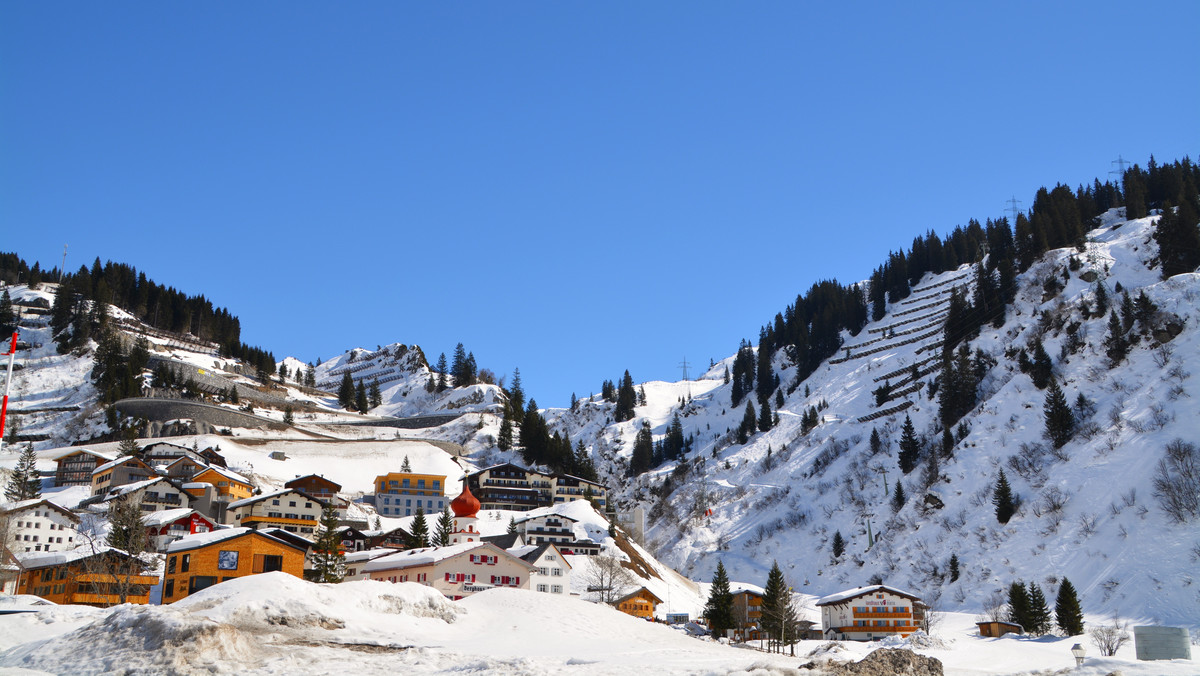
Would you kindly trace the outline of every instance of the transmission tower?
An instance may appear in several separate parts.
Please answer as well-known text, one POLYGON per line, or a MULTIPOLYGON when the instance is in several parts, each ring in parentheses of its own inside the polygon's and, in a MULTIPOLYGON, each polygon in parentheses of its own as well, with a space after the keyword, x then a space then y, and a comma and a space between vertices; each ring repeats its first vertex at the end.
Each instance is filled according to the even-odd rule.
POLYGON ((1013 227, 1015 227, 1016 218, 1021 211, 1017 206, 1021 204, 1021 201, 1016 199, 1014 195, 1011 199, 1005 202, 1010 205, 1005 211, 1012 213, 1013 227))
POLYGON ((690 400, 690 386, 688 370, 689 364, 685 356, 683 360, 679 365, 682 370, 682 378, 685 383, 687 383, 687 395, 690 400))
POLYGON ((61 268, 60 266, 59 283, 62 283, 63 276, 65 273, 65 262, 67 254, 68 245, 64 243, 64 249, 61 268))
POLYGON ((1110 175, 1116 175, 1116 183, 1118 186, 1122 182, 1126 165, 1132 164, 1124 159, 1119 153, 1118 159, 1111 162, 1110 164, 1117 165, 1118 168, 1109 172, 1110 175))

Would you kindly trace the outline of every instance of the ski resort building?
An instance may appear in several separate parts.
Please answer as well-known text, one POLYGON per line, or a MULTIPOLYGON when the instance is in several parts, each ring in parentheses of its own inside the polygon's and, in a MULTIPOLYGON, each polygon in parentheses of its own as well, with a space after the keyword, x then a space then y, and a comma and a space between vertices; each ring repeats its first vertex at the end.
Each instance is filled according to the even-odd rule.
POLYGON ((149 602, 150 589, 159 582, 158 576, 144 574, 141 562, 120 550, 102 547, 94 551, 86 546, 67 551, 34 553, 17 556, 18 573, 16 588, 18 594, 29 594, 38 596, 54 603, 105 606, 122 603, 145 604, 149 602))
POLYGON ((500 509, 518 511, 525 511, 580 499, 593 499, 602 510, 607 504, 607 490, 605 486, 574 476, 545 474, 524 468, 512 463, 503 463, 467 475, 466 481, 482 503, 482 509, 500 509))
POLYGON ((918 597, 912 593, 883 585, 874 585, 849 590, 823 597, 816 602, 816 606, 821 609, 823 637, 828 640, 876 640, 889 636, 906 637, 918 629, 923 618, 924 605, 918 597))
POLYGON ((156 470, 136 456, 123 456, 98 466, 92 472, 92 495, 102 495, 107 493, 110 489, 159 477, 156 470))
POLYGON ((369 579, 397 582, 414 582, 435 588, 454 601, 481 591, 498 587, 529 589, 531 575, 535 569, 533 565, 489 543, 465 542, 444 547, 432 547, 401 551, 365 563, 362 569, 369 579))
POLYGON ((306 550, 271 530, 259 531, 244 527, 224 529, 184 537, 168 545, 162 600, 163 605, 177 601, 191 594, 229 579, 267 572, 280 571, 303 579, 306 550))
POLYGON ((68 453, 55 459, 57 466, 55 480, 55 486, 92 486, 92 472, 99 466, 114 460, 115 456, 109 455, 86 449, 80 449, 68 453))
POLYGON ((446 476, 442 475, 421 474, 408 472, 394 472, 375 477, 375 506, 378 513, 383 516, 397 517, 416 515, 418 508, 423 509, 426 514, 442 512, 448 503, 444 492, 446 476))
POLYGON ((217 488, 218 499, 232 502, 251 497, 254 488, 248 479, 228 469, 217 466, 210 466, 191 477, 191 483, 209 483, 217 488))
POLYGON ((171 543, 189 535, 210 532, 219 528, 215 521, 201 514, 194 509, 182 508, 154 512, 145 516, 143 520, 147 528, 149 549, 163 553, 171 543))
POLYGON ((74 548, 78 537, 77 527, 81 519, 69 510, 45 499, 33 499, 0 505, 0 520, 7 520, 7 542, 1 543, 12 553, 43 552, 61 551, 74 548))
POLYGON ((278 528, 288 532, 309 535, 315 534, 325 503, 296 489, 284 489, 270 493, 232 502, 228 506, 227 519, 233 526, 248 527, 253 529, 278 528))

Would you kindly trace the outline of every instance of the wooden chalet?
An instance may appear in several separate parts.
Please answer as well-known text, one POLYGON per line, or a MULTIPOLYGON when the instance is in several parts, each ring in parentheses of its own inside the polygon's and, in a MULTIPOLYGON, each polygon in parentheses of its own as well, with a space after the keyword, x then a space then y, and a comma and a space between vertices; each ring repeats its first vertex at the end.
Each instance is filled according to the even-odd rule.
POLYGON ((641 587, 636 590, 609 603, 618 610, 632 616, 647 619, 653 619, 657 606, 664 602, 645 587, 641 587))
POLYGON ((86 449, 78 449, 67 453, 55 459, 57 466, 55 477, 55 486, 92 486, 92 472, 99 466, 117 459, 114 455, 106 454, 86 449))
POLYGON ((296 478, 284 484, 285 488, 295 489, 326 502, 336 498, 342 487, 341 485, 318 475, 313 474, 296 478))
POLYGON ((32 594, 58 604, 72 604, 105 607, 122 603, 149 604, 150 589, 160 581, 156 575, 148 574, 141 562, 123 551, 106 547, 96 549, 82 548, 59 552, 47 552, 16 555, 18 569, 16 588, 18 594, 32 594))
POLYGON ((268 572, 280 571, 303 579, 304 572, 305 550, 276 535, 273 531, 256 531, 245 527, 218 530, 213 532, 187 536, 168 545, 162 604, 169 604, 221 582, 240 577, 268 572))

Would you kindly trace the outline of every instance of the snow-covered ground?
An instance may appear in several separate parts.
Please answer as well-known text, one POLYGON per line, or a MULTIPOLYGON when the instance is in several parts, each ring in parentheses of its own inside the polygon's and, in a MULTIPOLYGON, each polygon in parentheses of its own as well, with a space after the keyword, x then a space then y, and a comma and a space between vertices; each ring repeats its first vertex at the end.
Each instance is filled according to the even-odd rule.
MULTIPOLYGON (((908 641, 870 644, 805 641, 796 645, 796 657, 768 654, 690 637, 678 629, 629 617, 607 606, 521 590, 495 589, 453 603, 431 589, 417 584, 365 581, 317 586, 278 572, 224 582, 169 606, 121 606, 110 609, 40 606, 37 613, 0 615, 0 674, 246 674, 279 675, 352 673, 356 674, 625 675, 629 673, 781 676, 808 672, 796 668, 816 659, 855 660, 878 647, 910 647, 908 641)), ((1022 638, 983 639, 976 637, 969 617, 949 614, 933 637, 940 647, 916 650, 942 660, 949 675, 1058 673, 1073 666, 1070 646, 1082 637, 1027 640, 1022 638)), ((1196 662, 1135 662, 1129 645, 1115 659, 1091 657, 1077 675, 1096 676, 1118 672, 1127 676, 1179 676, 1198 673, 1196 662)), ((32 597, 16 597, 4 605, 13 608, 32 597)))

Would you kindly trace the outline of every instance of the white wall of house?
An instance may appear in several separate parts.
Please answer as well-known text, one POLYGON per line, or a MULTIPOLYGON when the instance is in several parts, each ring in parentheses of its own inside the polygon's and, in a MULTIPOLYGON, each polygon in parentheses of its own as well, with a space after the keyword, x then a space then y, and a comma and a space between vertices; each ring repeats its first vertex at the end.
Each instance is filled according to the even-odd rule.
POLYGON ((74 548, 78 541, 77 520, 44 503, 34 505, 5 512, 1 518, 8 518, 8 549, 14 553, 62 551, 74 548))

